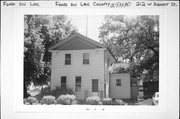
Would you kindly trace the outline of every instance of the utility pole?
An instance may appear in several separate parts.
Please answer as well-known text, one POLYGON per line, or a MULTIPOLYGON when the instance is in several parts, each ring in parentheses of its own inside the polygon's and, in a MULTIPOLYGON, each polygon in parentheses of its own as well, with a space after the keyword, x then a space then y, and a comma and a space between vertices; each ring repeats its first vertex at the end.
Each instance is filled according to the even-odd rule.
POLYGON ((86 37, 88 37, 88 15, 86 15, 86 37))

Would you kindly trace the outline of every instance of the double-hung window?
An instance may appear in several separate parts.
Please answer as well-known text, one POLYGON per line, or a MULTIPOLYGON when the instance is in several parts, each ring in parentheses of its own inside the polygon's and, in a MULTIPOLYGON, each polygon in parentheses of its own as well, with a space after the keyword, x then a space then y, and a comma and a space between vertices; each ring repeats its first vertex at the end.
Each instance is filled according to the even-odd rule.
POLYGON ((75 91, 77 92, 81 90, 81 76, 76 76, 75 79, 75 91))
POLYGON ((83 64, 89 64, 89 53, 83 53, 83 64))
POLYGON ((71 54, 65 54, 65 65, 71 65, 71 54))
POLYGON ((121 79, 116 79, 116 86, 121 86, 121 79))
POLYGON ((66 76, 62 76, 61 79, 61 88, 66 88, 66 76))

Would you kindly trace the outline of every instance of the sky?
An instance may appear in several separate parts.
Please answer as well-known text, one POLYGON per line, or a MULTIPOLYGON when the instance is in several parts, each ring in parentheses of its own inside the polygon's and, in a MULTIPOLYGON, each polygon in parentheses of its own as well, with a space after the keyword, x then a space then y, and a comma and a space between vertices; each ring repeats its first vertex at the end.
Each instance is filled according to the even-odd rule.
POLYGON ((86 36, 86 31, 87 33, 87 37, 91 38, 92 39, 99 42, 100 39, 98 38, 99 34, 99 32, 98 28, 101 26, 104 19, 104 16, 96 15, 97 16, 93 15, 95 16, 90 15, 92 16, 88 15, 71 15, 67 16, 68 18, 69 19, 70 19, 72 24, 77 28, 79 33, 86 36))

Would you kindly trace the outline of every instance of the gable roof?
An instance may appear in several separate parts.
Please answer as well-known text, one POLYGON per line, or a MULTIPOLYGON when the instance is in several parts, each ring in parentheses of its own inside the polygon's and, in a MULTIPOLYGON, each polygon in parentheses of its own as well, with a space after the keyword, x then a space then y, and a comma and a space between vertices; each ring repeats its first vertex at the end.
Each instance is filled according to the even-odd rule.
POLYGON ((115 62, 116 60, 113 55, 110 51, 111 50, 107 49, 106 46, 103 45, 98 42, 91 39, 87 37, 76 32, 77 33, 72 34, 74 35, 69 36, 63 40, 52 46, 48 49, 49 51, 56 50, 70 50, 85 49, 89 49, 102 48, 106 48, 106 50, 110 53, 110 55, 114 58, 115 62), (74 47, 68 47, 68 45, 70 46, 70 45, 74 47), (71 44, 70 42, 71 40, 71 44))
MULTIPOLYGON (((56 50, 57 48, 61 48, 61 50, 64 50, 63 47, 65 44, 73 40, 75 40, 73 41, 75 42, 70 44, 78 43, 75 41, 80 41, 81 42, 81 46, 83 46, 83 44, 85 44, 89 45, 89 48, 106 48, 106 47, 98 42, 91 39, 85 36, 78 33, 74 33, 74 34, 68 37, 56 44, 52 46, 48 49, 49 51, 52 50, 56 50)), ((84 48, 85 50, 85 47, 84 48)))

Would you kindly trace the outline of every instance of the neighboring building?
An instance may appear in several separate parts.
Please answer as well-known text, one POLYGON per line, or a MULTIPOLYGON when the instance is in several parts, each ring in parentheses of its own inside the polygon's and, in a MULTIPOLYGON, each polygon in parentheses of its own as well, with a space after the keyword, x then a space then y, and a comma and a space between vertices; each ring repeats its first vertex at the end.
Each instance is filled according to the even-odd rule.
POLYGON ((116 61, 112 55, 110 51, 108 51, 106 47, 95 41, 89 38, 78 33, 75 33, 64 40, 60 42, 49 48, 49 51, 52 52, 52 60, 51 81, 50 86, 52 90, 56 88, 56 86, 63 87, 67 87, 72 89, 75 93, 76 97, 80 99, 84 99, 90 96, 92 96, 96 95, 102 97, 100 98, 109 97, 113 97, 122 98, 120 97, 130 98, 130 75, 127 75, 128 79, 126 81, 125 75, 121 77, 120 74, 118 74, 120 77, 113 76, 116 74, 111 74, 109 73, 109 69, 112 63, 116 61), (119 87, 116 89, 112 87, 117 86, 119 87), (121 80, 115 80, 117 79, 115 78, 119 79, 121 80), (120 92, 125 91, 122 93, 120 92), (126 83, 123 82, 125 81, 126 83), (120 89, 119 91, 117 90, 120 89))
POLYGON ((128 69, 129 69, 130 65, 127 63, 120 62, 116 62, 112 64, 110 68, 110 97, 115 98, 123 98, 128 99, 130 98, 136 100, 138 96, 138 89, 137 80, 136 78, 132 78, 130 73, 128 69))
POLYGON ((131 98, 131 85, 130 87, 131 82, 130 79, 131 81, 130 74, 128 73, 122 73, 118 74, 110 74, 110 97, 113 98, 118 98, 125 99, 123 98, 127 99, 131 98))

